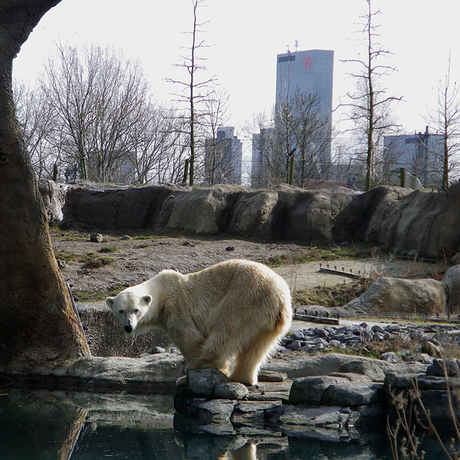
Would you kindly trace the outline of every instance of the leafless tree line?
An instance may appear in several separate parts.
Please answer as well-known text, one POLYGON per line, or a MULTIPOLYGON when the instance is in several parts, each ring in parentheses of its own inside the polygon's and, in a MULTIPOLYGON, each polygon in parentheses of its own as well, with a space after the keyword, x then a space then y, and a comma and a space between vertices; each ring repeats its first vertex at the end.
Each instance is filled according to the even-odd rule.
MULTIPOLYGON (((383 80, 397 70, 384 62, 392 54, 379 43, 379 24, 376 19, 381 13, 380 8, 374 8, 372 0, 366 0, 366 11, 361 17, 362 25, 360 42, 363 46, 362 57, 345 61, 357 65, 357 70, 349 74, 357 82, 355 91, 347 94, 348 103, 342 104, 350 109, 349 118, 354 124, 353 132, 356 140, 352 156, 360 168, 365 179, 365 189, 387 182, 401 153, 384 150, 383 139, 386 135, 399 133, 401 127, 394 119, 392 107, 395 103, 402 101, 402 97, 389 95, 383 80)), ((460 149, 460 103, 458 86, 450 80, 450 56, 448 70, 443 83, 439 82, 437 107, 431 111, 425 118, 431 132, 443 138, 442 149, 431 150, 420 135, 420 146, 430 157, 430 175, 435 181, 428 181, 423 185, 430 186, 435 184, 446 190, 450 184, 449 177, 459 169, 458 153, 460 149)), ((420 158, 414 158, 416 163, 412 171, 416 173, 423 165, 420 158)))
POLYGON ((328 176, 328 170, 331 165, 330 156, 331 134, 331 122, 321 109, 320 100, 317 95, 296 91, 295 95, 289 100, 279 106, 275 107, 270 118, 263 114, 257 117, 255 123, 260 134, 253 136, 253 150, 259 153, 257 163, 253 165, 252 185, 256 187, 271 185, 283 182, 302 187, 307 187, 313 181, 324 179, 328 176))
MULTIPOLYGON (((117 182, 143 184, 178 183, 183 182, 186 160, 190 158, 190 134, 187 117, 179 108, 162 106, 154 101, 146 79, 138 62, 124 58, 122 54, 114 49, 91 46, 81 49, 68 45, 59 46, 57 56, 46 61, 42 75, 34 88, 28 88, 23 84, 16 82, 14 92, 17 114, 23 129, 25 139, 34 167, 39 178, 60 179, 76 177, 99 182, 117 182)), ((204 121, 195 125, 196 177, 203 182, 204 175, 202 166, 205 138, 213 133, 204 121)), ((217 113, 209 113, 207 118, 222 118, 217 113)), ((214 109, 209 101, 207 110, 214 109)))

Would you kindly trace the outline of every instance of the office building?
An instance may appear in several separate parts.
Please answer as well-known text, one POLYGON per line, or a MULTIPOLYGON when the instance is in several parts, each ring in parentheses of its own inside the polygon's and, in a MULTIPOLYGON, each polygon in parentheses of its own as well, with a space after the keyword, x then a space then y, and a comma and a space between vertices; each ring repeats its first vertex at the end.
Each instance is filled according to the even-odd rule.
POLYGON ((277 55, 276 94, 276 105, 277 107, 290 101, 295 95, 297 91, 306 94, 310 94, 318 96, 320 100, 320 108, 330 122, 332 118, 333 71, 333 66, 334 52, 330 50, 309 50, 305 51, 290 52, 277 55))
POLYGON ((217 130, 215 139, 206 139, 205 148, 205 182, 210 185, 219 184, 241 184, 242 176, 242 142, 234 134, 234 127, 222 127, 217 130))
MULTIPOLYGON (((299 164, 304 168, 309 168, 309 174, 313 174, 315 179, 328 179, 331 162, 332 99, 333 81, 333 66, 334 52, 330 50, 310 50, 291 52, 277 55, 276 82, 275 109, 279 113, 289 106, 293 107, 292 112, 295 116, 295 100, 297 94, 314 96, 317 100, 319 110, 318 117, 324 120, 324 128, 317 128, 309 141, 309 145, 300 147, 295 141, 289 140, 291 150, 296 157, 296 172, 299 173, 299 164), (300 158, 300 151, 302 147, 304 154, 316 164, 305 165, 305 160, 300 158)), ((278 171, 267 170, 267 157, 271 154, 270 165, 277 164, 279 159, 273 159, 274 155, 283 156, 280 160, 281 164, 286 164, 285 156, 288 152, 280 152, 276 146, 276 138, 282 135, 278 122, 273 131, 267 130, 253 136, 252 164, 252 186, 259 186, 270 185, 269 175, 275 182, 286 181, 286 176, 277 177, 278 171), (274 138, 270 143, 272 152, 267 152, 268 137, 274 138)), ((285 141, 278 139, 278 145, 286 145, 285 141)))
POLYGON ((384 137, 384 162, 389 170, 394 172, 394 175, 398 176, 400 168, 405 168, 407 172, 417 177, 424 187, 438 187, 441 185, 444 136, 437 134, 430 134, 427 126, 425 133, 418 133, 411 135, 393 135, 384 137))

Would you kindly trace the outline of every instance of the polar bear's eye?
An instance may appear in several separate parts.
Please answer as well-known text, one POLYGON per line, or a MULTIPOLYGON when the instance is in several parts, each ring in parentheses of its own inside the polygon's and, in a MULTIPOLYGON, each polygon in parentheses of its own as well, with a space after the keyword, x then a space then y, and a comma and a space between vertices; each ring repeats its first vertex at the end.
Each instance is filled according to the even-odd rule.
POLYGON ((122 310, 121 308, 119 311, 120 314, 123 314, 124 312, 123 308, 122 310))
POLYGON ((139 309, 134 309, 133 313, 134 311, 134 314, 138 314, 139 313, 139 309))

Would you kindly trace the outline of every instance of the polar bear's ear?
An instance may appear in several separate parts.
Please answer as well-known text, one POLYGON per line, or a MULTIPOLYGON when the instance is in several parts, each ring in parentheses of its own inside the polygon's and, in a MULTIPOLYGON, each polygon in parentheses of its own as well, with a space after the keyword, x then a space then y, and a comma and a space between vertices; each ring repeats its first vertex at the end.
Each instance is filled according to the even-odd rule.
POLYGON ((141 305, 144 306, 149 306, 151 304, 152 300, 152 296, 148 295, 144 296, 143 296, 141 300, 141 305))
POLYGON ((114 304, 114 299, 116 298, 112 297, 108 297, 107 299, 106 297, 106 302, 109 307, 112 308, 114 304))

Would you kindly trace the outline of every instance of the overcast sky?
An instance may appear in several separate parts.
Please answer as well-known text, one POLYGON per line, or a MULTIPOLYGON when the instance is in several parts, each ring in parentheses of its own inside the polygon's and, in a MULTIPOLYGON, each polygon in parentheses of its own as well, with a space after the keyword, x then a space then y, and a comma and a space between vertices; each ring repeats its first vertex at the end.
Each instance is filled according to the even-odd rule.
MULTIPOLYGON (((297 39, 299 50, 318 49, 330 49, 335 51, 334 74, 334 105, 344 102, 347 91, 353 91, 356 81, 346 76, 353 68, 342 60, 356 59, 362 48, 360 18, 366 11, 366 0, 285 0, 281 3, 262 0, 206 0, 207 7, 199 9, 199 20, 207 23, 203 28, 206 32, 203 36, 207 44, 213 46, 206 52, 208 59, 207 66, 210 74, 217 76, 219 82, 230 97, 230 125, 241 127, 256 114, 270 110, 274 103, 275 89, 276 55, 290 50, 294 52, 297 39)), ((45 58, 56 50, 56 43, 112 45, 123 50, 125 56, 138 58, 151 86, 154 97, 161 102, 169 101, 173 92, 178 90, 164 80, 179 70, 173 66, 180 63, 181 47, 189 46, 192 21, 191 0, 64 0, 47 13, 32 33, 15 61, 14 74, 17 79, 33 81, 39 73, 45 58)), ((382 0, 373 2, 374 8, 380 7, 382 13, 377 18, 381 24, 379 41, 393 54, 381 63, 395 66, 399 71, 385 81, 389 95, 403 96, 405 102, 394 107, 395 115, 406 132, 423 131, 426 123, 423 118, 429 108, 436 109, 438 83, 447 73, 449 52, 451 51, 451 78, 454 82, 460 75, 460 49, 459 45, 460 3, 456 0, 382 0)), ((334 121, 339 122, 340 111, 334 115, 334 121)))

